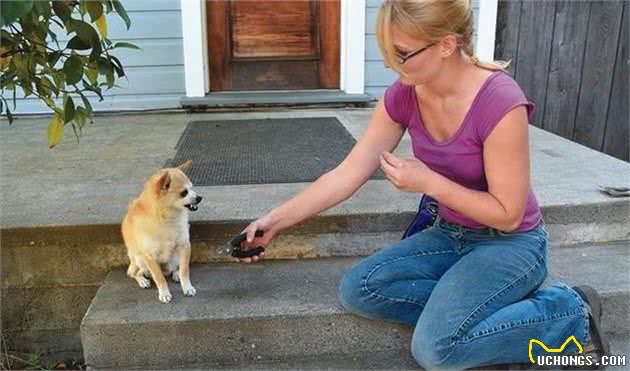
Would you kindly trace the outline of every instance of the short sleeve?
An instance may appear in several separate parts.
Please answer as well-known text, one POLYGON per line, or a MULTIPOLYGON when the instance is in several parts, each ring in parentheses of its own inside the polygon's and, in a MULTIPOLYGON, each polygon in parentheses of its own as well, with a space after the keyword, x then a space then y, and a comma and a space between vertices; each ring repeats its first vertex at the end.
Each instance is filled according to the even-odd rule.
POLYGON ((388 114, 392 120, 406 127, 408 126, 410 109, 412 107, 411 100, 414 99, 412 92, 413 86, 401 84, 399 80, 397 80, 387 88, 384 95, 384 105, 388 114))
POLYGON ((533 119, 535 112, 535 104, 527 99, 524 93, 516 81, 506 74, 505 78, 493 85, 486 96, 482 111, 479 115, 481 119, 478 121, 477 130, 478 136, 483 143, 496 126, 506 114, 518 106, 522 105, 526 108, 529 123, 533 119))

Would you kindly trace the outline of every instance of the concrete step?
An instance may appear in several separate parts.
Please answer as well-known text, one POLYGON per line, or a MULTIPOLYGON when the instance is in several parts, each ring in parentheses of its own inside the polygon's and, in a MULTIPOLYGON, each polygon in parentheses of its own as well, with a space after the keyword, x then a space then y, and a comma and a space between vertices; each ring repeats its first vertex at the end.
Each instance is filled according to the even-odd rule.
MULTIPOLYGON (((168 367, 169 369, 182 370, 241 370, 245 371, 254 370, 417 370, 421 369, 412 358, 409 351, 401 349, 362 354, 342 356, 331 358, 318 356, 310 358, 306 357, 278 362, 268 361, 258 361, 252 364, 224 365, 209 362, 168 367)), ((630 350, 630 337, 617 334, 610 334, 609 339, 612 355, 626 355, 626 365, 604 368, 613 371, 630 371, 628 348, 630 350)), ((510 370, 509 365, 494 365, 476 368, 470 370, 510 370)))
MULTIPOLYGON (((269 261, 252 265, 218 264, 195 265, 191 274, 197 293, 195 298, 184 297, 178 285, 170 283, 174 299, 169 305, 159 303, 156 289, 142 290, 120 270, 112 270, 94 299, 81 324, 81 336, 86 364, 94 369, 167 368, 239 368, 243 369, 266 368, 349 368, 356 363, 357 369, 380 368, 409 368, 415 366, 408 353, 411 329, 400 325, 365 319, 345 312, 338 304, 337 291, 341 276, 359 258, 333 258, 290 261, 269 261)), ((630 302, 630 283, 629 272, 630 241, 605 245, 588 245, 550 250, 550 278, 561 278, 571 285, 588 284, 598 288, 604 299, 604 326, 623 346, 628 338, 627 308, 630 302)))

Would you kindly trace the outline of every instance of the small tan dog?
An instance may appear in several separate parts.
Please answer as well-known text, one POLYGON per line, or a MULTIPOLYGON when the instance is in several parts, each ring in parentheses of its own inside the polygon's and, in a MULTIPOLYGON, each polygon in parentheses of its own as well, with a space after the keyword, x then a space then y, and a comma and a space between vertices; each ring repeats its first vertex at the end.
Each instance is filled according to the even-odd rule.
POLYGON ((122 233, 130 261, 126 275, 136 280, 141 288, 148 288, 152 285, 147 278, 150 274, 157 286, 159 300, 164 303, 169 303, 172 297, 165 278, 169 274, 175 282, 180 282, 185 296, 194 296, 197 292, 190 282, 189 269, 191 250, 189 236, 189 211, 195 211, 202 198, 193 191, 191 182, 185 173, 193 164, 190 160, 176 168, 166 168, 156 171, 145 184, 139 197, 130 202, 127 213, 122 223, 122 233))

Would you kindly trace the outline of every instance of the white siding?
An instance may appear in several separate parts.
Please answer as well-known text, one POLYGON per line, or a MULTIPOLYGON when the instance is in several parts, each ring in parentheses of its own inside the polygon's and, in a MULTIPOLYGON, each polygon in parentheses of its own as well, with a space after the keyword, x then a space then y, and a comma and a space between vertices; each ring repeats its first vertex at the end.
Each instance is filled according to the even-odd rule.
MULTIPOLYGON (((122 88, 114 88, 108 91, 103 90, 104 101, 99 102, 95 94, 88 92, 90 102, 96 111, 109 110, 121 110, 178 107, 180 98, 185 94, 183 51, 180 0, 122 0, 131 20, 131 28, 127 30, 121 18, 112 13, 107 16, 109 38, 113 41, 129 41, 139 46, 143 50, 123 49, 115 50, 114 55, 119 58, 125 68, 128 81, 123 77, 116 82, 122 88)), ((33 96, 24 99, 20 90, 17 95, 16 113, 48 113, 50 109, 33 96)), ((62 47, 69 38, 64 31, 57 29, 56 33, 62 47)))

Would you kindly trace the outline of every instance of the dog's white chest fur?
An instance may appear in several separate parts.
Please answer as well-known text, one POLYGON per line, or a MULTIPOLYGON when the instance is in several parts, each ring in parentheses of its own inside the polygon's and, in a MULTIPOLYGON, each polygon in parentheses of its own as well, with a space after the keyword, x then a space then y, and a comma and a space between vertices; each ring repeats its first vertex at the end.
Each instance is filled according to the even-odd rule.
POLYGON ((146 252, 155 258, 160 263, 166 263, 174 254, 177 247, 187 244, 189 240, 189 227, 186 218, 173 222, 169 222, 157 224, 153 226, 152 233, 149 233, 145 236, 151 240, 144 244, 147 251, 146 252))

